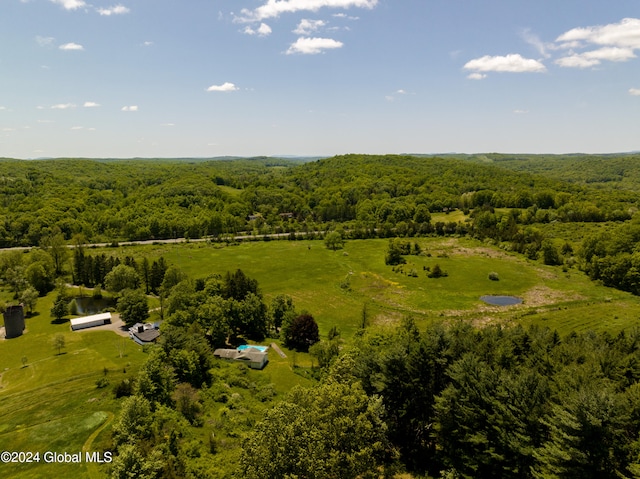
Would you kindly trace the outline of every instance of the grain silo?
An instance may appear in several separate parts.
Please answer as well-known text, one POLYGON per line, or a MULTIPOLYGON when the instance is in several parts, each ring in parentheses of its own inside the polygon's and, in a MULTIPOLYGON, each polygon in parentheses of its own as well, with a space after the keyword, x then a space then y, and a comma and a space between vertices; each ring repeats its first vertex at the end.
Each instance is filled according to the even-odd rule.
POLYGON ((18 337, 22 335, 25 328, 24 313, 23 305, 15 305, 13 306, 8 306, 3 314, 5 326, 5 337, 9 339, 18 337))

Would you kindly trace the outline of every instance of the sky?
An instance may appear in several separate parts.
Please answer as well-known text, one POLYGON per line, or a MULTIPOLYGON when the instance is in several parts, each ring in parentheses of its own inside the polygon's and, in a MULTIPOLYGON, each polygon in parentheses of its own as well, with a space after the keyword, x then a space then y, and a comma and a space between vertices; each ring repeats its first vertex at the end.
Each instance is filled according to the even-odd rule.
POLYGON ((183 0, 0 0, 0 157, 25 158, 56 157, 124 158, 304 155, 323 156, 351 153, 610 153, 640 150, 640 2, 634 0, 183 0))

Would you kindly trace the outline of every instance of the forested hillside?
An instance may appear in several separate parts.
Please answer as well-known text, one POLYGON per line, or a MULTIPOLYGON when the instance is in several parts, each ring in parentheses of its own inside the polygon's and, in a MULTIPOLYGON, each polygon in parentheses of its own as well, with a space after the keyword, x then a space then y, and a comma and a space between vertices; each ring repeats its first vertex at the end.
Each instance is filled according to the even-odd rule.
MULTIPOLYGON (((630 218, 629 208, 636 208, 638 199, 631 191, 612 191, 552 178, 548 175, 506 171, 495 166, 454 159, 351 155, 302 164, 272 159, 197 162, 177 161, 106 161, 84 160, 0 161, 0 189, 2 196, 0 231, 0 247, 38 245, 45 234, 60 232, 68 242, 77 234, 87 242, 185 237, 194 238, 253 230, 263 233, 326 229, 332 221, 357 230, 383 228, 384 235, 430 233, 423 224, 429 223, 430 213, 459 208, 466 210, 477 207, 511 208, 545 210, 532 220, 589 221, 624 220, 630 218)), ((633 158, 623 158, 624 163, 633 164, 633 158)), ((549 166, 554 171, 558 170, 557 161, 549 166)))

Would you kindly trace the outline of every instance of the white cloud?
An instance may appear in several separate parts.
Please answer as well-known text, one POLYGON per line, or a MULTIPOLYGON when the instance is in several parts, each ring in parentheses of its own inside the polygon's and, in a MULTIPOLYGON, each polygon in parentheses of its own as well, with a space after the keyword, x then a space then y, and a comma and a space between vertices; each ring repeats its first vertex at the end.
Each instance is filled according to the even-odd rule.
POLYGON ((472 73, 467 76, 468 79, 475 80, 481 80, 487 77, 487 75, 485 74, 479 73, 475 72, 477 73, 472 73))
POLYGON ((205 90, 208 92, 230 92, 235 91, 239 89, 234 83, 226 82, 220 85, 212 85, 205 90))
POLYGON ((241 9, 241 16, 236 17, 236 21, 243 22, 256 22, 271 18, 277 17, 284 13, 292 13, 300 11, 310 11, 315 12, 323 8, 341 8, 345 9, 354 7, 372 9, 377 5, 378 0, 267 0, 265 4, 253 10, 245 9, 241 9))
POLYGON ((517 110, 513 110, 513 113, 516 114, 525 114, 529 113, 529 110, 515 109, 517 110))
POLYGON ((582 43, 578 41, 570 41, 572 42, 567 42, 559 44, 554 44, 549 46, 550 49, 557 50, 563 49, 566 50, 571 50, 580 48, 584 47, 582 43))
POLYGON ((134 112, 138 111, 138 106, 136 105, 129 105, 131 106, 126 106, 122 107, 121 111, 128 112, 134 112))
POLYGON ((628 92, 629 92, 630 95, 635 96, 640 96, 640 88, 630 88, 628 92))
POLYGON ((59 49, 66 51, 81 51, 85 49, 82 45, 71 42, 59 46, 59 49))
POLYGON ((322 20, 314 20, 302 19, 295 30, 292 32, 301 35, 308 35, 316 31, 327 24, 322 20))
POLYGON ((505 56, 491 56, 487 55, 480 58, 474 59, 466 63, 463 68, 477 72, 510 72, 514 73, 533 72, 542 72, 546 71, 546 67, 540 61, 532 59, 527 59, 518 54, 509 54, 505 56))
POLYGON ((7 111, 8 109, 4 106, 0 106, 0 111, 7 111))
POLYGON ((323 50, 341 48, 344 44, 341 42, 333 39, 325 38, 321 38, 313 37, 315 38, 302 37, 290 46, 286 53, 289 54, 294 54, 298 53, 303 54, 318 54, 323 52, 323 50))
POLYGON ((604 47, 597 50, 587 52, 579 54, 574 54, 557 59, 555 63, 563 67, 568 67, 585 68, 598 65, 604 60, 618 62, 623 62, 636 57, 633 50, 629 48, 609 47, 604 47))
POLYGON ((553 62, 562 67, 575 68, 586 68, 598 65, 601 61, 594 59, 589 59, 585 58, 580 55, 573 55, 571 56, 565 57, 555 60, 557 61, 553 62))
POLYGON ((59 104, 53 105, 52 104, 51 109, 58 109, 62 110, 75 108, 76 106, 75 104, 71 103, 66 103, 64 104, 59 104))
MULTIPOLYGON (((396 97, 397 96, 401 96, 411 94, 403 89, 399 89, 392 93, 394 94, 386 95, 385 98, 386 100, 391 102, 395 101, 396 97)), ((415 93, 411 93, 413 95, 415 95, 415 93)))
POLYGON ((85 128, 81 126, 74 126, 70 128, 72 129, 70 130, 81 130, 85 128))
POLYGON ((56 38, 52 37, 48 37, 36 36, 36 38, 35 39, 39 46, 43 47, 52 46, 56 38))
POLYGON ((83 104, 83 105, 85 108, 89 108, 100 107, 101 105, 95 102, 88 101, 83 104))
POLYGON ((124 6, 119 4, 112 7, 106 8, 98 8, 97 10, 100 15, 105 16, 117 15, 121 14, 125 14, 130 12, 130 9, 124 6))
POLYGON ((86 6, 86 2, 83 0, 50 0, 52 3, 57 4, 61 6, 67 10, 73 10, 84 7, 86 6))
POLYGON ((623 48, 640 49, 640 19, 632 18, 625 18, 618 23, 580 28, 575 28, 559 36, 555 41, 563 44, 570 43, 574 45, 578 42, 586 42, 600 45, 613 46, 623 48))
POLYGON ((264 23, 261 23, 259 27, 256 29, 254 29, 248 26, 243 29, 243 33, 250 35, 254 35, 262 37, 266 37, 272 33, 272 30, 270 26, 264 23))
POLYGON ((154 45, 154 42, 152 41, 144 41, 142 45, 146 47, 148 47, 154 45))
POLYGON ((550 56, 547 52, 547 46, 536 34, 532 33, 530 29, 525 29, 520 33, 525 42, 532 46, 542 57, 547 58, 550 56))

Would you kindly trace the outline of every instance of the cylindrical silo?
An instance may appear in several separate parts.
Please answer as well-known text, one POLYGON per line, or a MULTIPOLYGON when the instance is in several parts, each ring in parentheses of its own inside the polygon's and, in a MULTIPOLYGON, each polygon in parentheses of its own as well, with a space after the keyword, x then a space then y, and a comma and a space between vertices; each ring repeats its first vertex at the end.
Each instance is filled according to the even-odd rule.
POLYGON ((24 310, 22 305, 16 305, 12 306, 8 306, 3 314, 5 326, 5 337, 8 339, 15 338, 21 336, 25 328, 24 315, 24 310))

